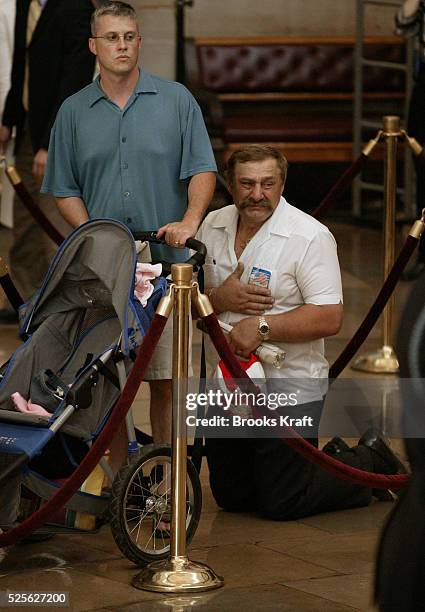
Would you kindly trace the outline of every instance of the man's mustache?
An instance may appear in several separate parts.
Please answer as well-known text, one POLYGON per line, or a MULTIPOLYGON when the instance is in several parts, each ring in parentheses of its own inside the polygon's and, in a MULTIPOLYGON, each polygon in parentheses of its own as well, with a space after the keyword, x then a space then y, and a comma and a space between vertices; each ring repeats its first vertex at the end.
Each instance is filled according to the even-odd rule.
POLYGON ((264 199, 260 201, 256 201, 250 198, 247 199, 240 203, 240 209, 244 209, 250 207, 250 206, 261 207, 269 208, 271 207, 271 203, 268 199, 264 199))

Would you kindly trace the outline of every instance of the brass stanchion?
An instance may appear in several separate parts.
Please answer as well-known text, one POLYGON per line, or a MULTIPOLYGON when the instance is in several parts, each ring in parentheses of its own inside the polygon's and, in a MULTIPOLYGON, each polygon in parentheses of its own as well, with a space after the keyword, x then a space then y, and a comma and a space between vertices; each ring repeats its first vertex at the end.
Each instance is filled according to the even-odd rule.
POLYGON ((189 264, 172 264, 172 284, 170 290, 174 292, 173 335, 173 417, 172 440, 172 505, 170 551, 170 557, 165 561, 158 561, 151 563, 138 574, 132 581, 133 586, 140 589, 158 592, 191 592, 211 590, 222 586, 224 581, 207 565, 189 560, 186 554, 186 484, 187 444, 185 402, 187 390, 190 312, 191 289, 197 285, 192 282, 193 267, 189 264))
POLYGON ((1 154, 0 159, 0 165, 4 167, 5 172, 9 179, 13 187, 14 186, 15 186, 21 182, 21 180, 17 172, 15 167, 10 165, 7 165, 7 160, 5 156, 1 154))
MULTIPOLYGON (((384 203, 385 211, 384 234, 384 279, 388 276, 394 263, 395 255, 395 216, 396 194, 396 174, 397 140, 401 134, 399 116, 384 116, 382 136, 385 141, 384 174, 384 203)), ((397 373, 399 368, 398 361, 392 345, 394 296, 391 296, 383 312, 383 346, 377 352, 357 358, 352 365, 353 369, 371 373, 397 373)))

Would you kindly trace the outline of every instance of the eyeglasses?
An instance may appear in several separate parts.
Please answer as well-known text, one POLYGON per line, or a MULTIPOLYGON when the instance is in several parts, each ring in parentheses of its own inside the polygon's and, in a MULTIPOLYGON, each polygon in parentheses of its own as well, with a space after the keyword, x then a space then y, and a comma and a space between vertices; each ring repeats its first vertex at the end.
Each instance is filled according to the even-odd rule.
POLYGON ((109 32, 102 36, 92 36, 92 38, 97 39, 105 39, 106 43, 112 45, 118 43, 122 39, 128 44, 134 44, 141 39, 140 35, 135 32, 131 31, 124 34, 120 34, 116 32, 109 32))

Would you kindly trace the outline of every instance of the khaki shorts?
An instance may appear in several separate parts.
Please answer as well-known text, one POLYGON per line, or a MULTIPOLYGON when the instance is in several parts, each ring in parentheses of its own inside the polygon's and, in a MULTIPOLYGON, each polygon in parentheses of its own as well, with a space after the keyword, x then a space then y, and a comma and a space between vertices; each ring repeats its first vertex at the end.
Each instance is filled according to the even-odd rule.
MULTIPOLYGON (((173 324, 173 315, 171 313, 151 360, 144 376, 144 380, 163 380, 172 379, 172 366, 173 324)), ((193 377, 192 360, 192 323, 189 326, 189 346, 188 369, 188 376, 193 377)))

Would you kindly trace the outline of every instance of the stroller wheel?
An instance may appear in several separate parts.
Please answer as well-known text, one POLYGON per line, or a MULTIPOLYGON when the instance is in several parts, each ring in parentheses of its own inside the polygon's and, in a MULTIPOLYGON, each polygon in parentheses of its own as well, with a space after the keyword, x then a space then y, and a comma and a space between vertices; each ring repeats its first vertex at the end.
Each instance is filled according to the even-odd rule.
MULTIPOLYGON (((112 487, 110 515, 111 519, 110 524, 113 536, 119 548, 126 557, 138 565, 144 565, 150 562, 167 558, 170 551, 170 536, 169 527, 171 508, 171 447, 149 445, 128 458, 115 477, 112 487)), ((187 544, 191 541, 199 522, 202 503, 202 494, 198 473, 190 460, 187 461, 186 534, 187 544)))

